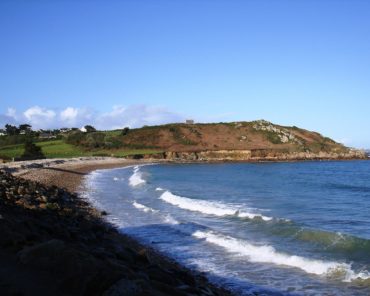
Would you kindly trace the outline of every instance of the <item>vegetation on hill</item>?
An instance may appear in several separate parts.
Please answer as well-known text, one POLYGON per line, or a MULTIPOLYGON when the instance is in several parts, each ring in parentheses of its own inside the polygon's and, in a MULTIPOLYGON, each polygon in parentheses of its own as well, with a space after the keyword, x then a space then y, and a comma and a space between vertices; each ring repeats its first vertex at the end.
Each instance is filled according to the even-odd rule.
POLYGON ((266 149, 285 150, 289 152, 344 152, 349 149, 344 146, 334 141, 317 133, 294 127, 289 127, 277 125, 271 123, 263 120, 248 122, 217 123, 203 124, 170 124, 158 126, 149 126, 138 129, 133 129, 125 135, 116 138, 117 142, 121 142, 122 147, 154 148, 169 151, 193 151, 216 150, 245 150, 266 149))
MULTIPOLYGON (((100 156, 104 156, 123 157, 135 155, 150 154, 161 152, 160 150, 147 149, 87 149, 77 146, 65 143, 64 140, 51 140, 49 141, 37 142, 36 145, 41 147, 44 154, 46 158, 62 158, 79 157, 100 156)), ((16 159, 21 157, 24 151, 24 144, 19 144, 15 145, 11 145, 0 147, 0 159, 10 160, 14 158, 16 159)))
MULTIPOLYGON (((287 153, 296 152, 308 152, 317 153, 321 152, 332 153, 348 153, 348 148, 318 133, 295 127, 280 126, 263 120, 248 122, 215 123, 197 124, 169 124, 157 126, 145 126, 141 128, 133 129, 125 128, 120 130, 104 131, 97 131, 93 126, 85 126, 85 133, 78 129, 58 130, 54 131, 58 136, 52 139, 39 137, 35 134, 36 144, 43 149, 45 156, 49 158, 62 157, 97 156, 112 156, 121 157, 138 154, 151 154, 166 151, 179 152, 229 150, 265 150, 282 151, 287 153)), ((22 145, 25 141, 26 135, 14 134, 0 137, 0 158, 6 159, 20 157, 24 150, 22 145)))
POLYGON ((25 141, 24 147, 24 151, 21 157, 21 160, 27 160, 40 159, 45 158, 45 156, 42 151, 42 148, 34 143, 32 137, 27 137, 27 139, 25 141))

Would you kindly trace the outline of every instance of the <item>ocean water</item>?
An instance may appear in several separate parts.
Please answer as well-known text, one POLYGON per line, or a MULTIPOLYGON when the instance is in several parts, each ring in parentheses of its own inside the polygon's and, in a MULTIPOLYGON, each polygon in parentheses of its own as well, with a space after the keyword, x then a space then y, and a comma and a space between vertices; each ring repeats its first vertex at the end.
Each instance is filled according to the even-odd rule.
POLYGON ((246 163, 202 164, 175 164, 147 165, 96 171, 87 176, 84 184, 87 189, 83 194, 98 207, 110 213, 108 217, 120 230, 157 249, 194 270, 205 273, 211 281, 228 288, 241 295, 249 295, 254 292, 265 295, 370 295, 370 161, 347 161, 343 162, 246 163))

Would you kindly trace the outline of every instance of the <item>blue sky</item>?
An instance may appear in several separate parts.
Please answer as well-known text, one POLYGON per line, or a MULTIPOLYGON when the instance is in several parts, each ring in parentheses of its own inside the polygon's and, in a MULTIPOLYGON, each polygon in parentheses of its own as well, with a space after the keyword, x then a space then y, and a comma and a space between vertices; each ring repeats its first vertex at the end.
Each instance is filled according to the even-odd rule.
POLYGON ((47 127, 79 125, 90 123, 102 128, 137 126, 183 120, 188 117, 203 122, 234 121, 264 119, 283 125, 294 125, 320 132, 346 144, 357 147, 370 147, 370 1, 271 1, 202 1, 159 1, 13 1, 1 0, 0 6, 0 126, 6 122, 29 122, 35 127, 47 127))

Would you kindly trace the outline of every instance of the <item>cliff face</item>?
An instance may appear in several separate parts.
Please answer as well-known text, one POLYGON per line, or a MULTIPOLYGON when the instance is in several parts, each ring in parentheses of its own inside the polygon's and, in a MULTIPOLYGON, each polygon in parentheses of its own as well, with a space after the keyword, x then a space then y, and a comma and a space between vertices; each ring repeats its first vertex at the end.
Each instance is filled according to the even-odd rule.
POLYGON ((186 160, 194 161, 199 160, 224 160, 247 161, 270 160, 339 159, 362 159, 366 157, 364 152, 350 149, 318 133, 298 128, 277 125, 263 120, 258 121, 209 124, 172 124, 131 130, 128 134, 122 137, 123 145, 127 147, 152 148, 167 152, 150 156, 156 158, 186 160))
POLYGON ((337 160, 344 159, 342 160, 357 159, 367 159, 366 155, 363 151, 357 150, 350 150, 347 152, 338 153, 332 152, 320 152, 316 153, 308 152, 288 152, 273 150, 265 150, 262 149, 258 150, 223 150, 201 151, 198 152, 194 151, 184 152, 186 151, 176 152, 171 151, 152 155, 135 156, 141 159, 141 157, 148 158, 162 159, 176 161, 282 161, 305 160, 337 160))

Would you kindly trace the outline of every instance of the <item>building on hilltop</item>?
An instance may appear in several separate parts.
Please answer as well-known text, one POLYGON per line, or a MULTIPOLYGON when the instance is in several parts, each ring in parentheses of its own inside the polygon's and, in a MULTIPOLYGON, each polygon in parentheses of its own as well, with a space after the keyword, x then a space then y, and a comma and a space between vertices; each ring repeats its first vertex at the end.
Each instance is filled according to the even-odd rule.
POLYGON ((72 128, 60 128, 60 133, 66 133, 72 130, 72 128))
POLYGON ((185 123, 188 124, 194 124, 194 120, 190 119, 188 119, 188 121, 187 119, 185 123))

